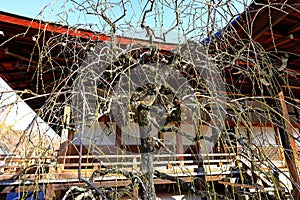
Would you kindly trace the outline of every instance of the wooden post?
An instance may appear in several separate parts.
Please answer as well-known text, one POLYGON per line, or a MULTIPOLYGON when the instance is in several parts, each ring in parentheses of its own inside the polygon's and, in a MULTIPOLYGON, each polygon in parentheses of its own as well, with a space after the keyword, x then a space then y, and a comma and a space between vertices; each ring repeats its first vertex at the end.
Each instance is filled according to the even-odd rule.
MULTIPOLYGON (((73 140, 74 136, 74 131, 70 130, 68 130, 68 138, 65 142, 60 144, 59 156, 68 156, 73 154, 72 149, 74 149, 71 142, 73 140)), ((61 163, 63 164, 67 163, 70 163, 70 158, 65 158, 65 157, 63 158, 58 160, 60 164, 61 163)), ((64 169, 64 165, 61 165, 61 168, 64 169)))
POLYGON ((196 151, 199 156, 198 155, 198 160, 200 157, 201 151, 201 147, 202 148, 200 139, 202 130, 201 131, 202 126, 199 124, 198 124, 196 132, 196 151))
MULTIPOLYGON (((60 143, 59 156, 64 156, 68 155, 69 152, 71 147, 70 146, 70 142, 73 138, 74 136, 74 132, 72 131, 70 131, 69 126, 71 115, 71 107, 69 106, 65 106, 64 109, 62 125, 63 128, 61 132, 61 138, 60 143)), ((59 163, 65 163, 69 161, 64 158, 59 160, 59 163)), ((64 168, 63 166, 62 168, 64 168)))
POLYGON ((164 136, 162 132, 160 130, 158 133, 158 138, 163 144, 164 140, 164 136))
POLYGON ((284 153, 284 151, 280 137, 279 130, 277 126, 273 128, 275 129, 274 130, 276 143, 277 144, 279 148, 278 147, 278 152, 281 160, 285 162, 284 153))
POLYGON ((66 106, 64 107, 63 122, 63 128, 61 134, 61 144, 67 141, 69 137, 69 125, 71 112, 71 108, 70 106, 66 106))
MULTIPOLYGON (((133 198, 134 200, 138 200, 139 198, 139 186, 137 185, 136 184, 133 188, 133 198)), ((133 159, 133 168, 132 166, 133 171, 138 171, 137 160, 137 156, 134 156, 133 159)))
MULTIPOLYGON (((202 150, 201 152, 202 147, 200 139, 203 126, 199 123, 201 122, 198 122, 198 125, 196 133, 196 142, 197 154, 198 154, 196 159, 198 160, 198 166, 197 173, 203 173, 205 172, 203 164, 203 157, 201 156, 202 150)), ((206 184, 206 177, 204 176, 200 176, 200 180, 199 189, 201 191, 205 189, 204 185, 206 184)))
POLYGON ((47 200, 51 200, 55 199, 54 187, 53 184, 49 184, 47 185, 46 186, 45 195, 45 199, 47 200))
POLYGON ((133 189, 133 200, 139 200, 140 199, 139 196, 139 189, 138 185, 135 185, 133 189))
POLYGON ((283 147, 285 149, 284 153, 286 161, 289 171, 291 179, 294 181, 293 186, 293 194, 295 199, 298 199, 297 196, 299 192, 297 187, 296 185, 300 186, 300 182, 299 173, 298 168, 299 170, 299 166, 297 166, 297 161, 298 153, 296 144, 293 137, 290 136, 293 135, 293 128, 291 125, 291 123, 289 118, 287 106, 285 101, 283 92, 282 91, 278 94, 281 107, 283 117, 281 120, 282 124, 278 127, 283 147))
MULTIPOLYGON (((176 153, 178 154, 182 154, 184 153, 182 139, 182 135, 180 135, 177 131, 176 134, 176 153)), ((178 161, 184 161, 184 156, 178 156, 178 161)), ((180 126, 181 125, 177 122, 175 122, 175 125, 178 129, 180 126)), ((183 164, 183 162, 180 162, 181 167, 183 164)))
POLYGON ((122 142, 122 130, 116 123, 116 136, 115 141, 116 139, 116 145, 121 148, 122 142))

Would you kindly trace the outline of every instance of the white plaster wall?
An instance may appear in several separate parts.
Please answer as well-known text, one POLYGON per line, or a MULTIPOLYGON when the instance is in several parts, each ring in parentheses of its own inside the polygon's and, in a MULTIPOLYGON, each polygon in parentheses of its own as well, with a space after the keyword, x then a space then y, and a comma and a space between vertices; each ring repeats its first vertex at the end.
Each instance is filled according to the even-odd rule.
MULTIPOLYGON (((84 129, 84 133, 82 139, 83 145, 97 145, 95 146, 104 145, 110 145, 114 146, 115 144, 115 139, 116 135, 115 132, 116 128, 116 124, 114 123, 110 124, 112 132, 111 134, 110 132, 103 122, 98 122, 100 123, 95 123, 91 126, 84 129)), ((75 133, 75 137, 73 143, 77 145, 79 144, 79 135, 75 133)))
MULTIPOLYGON (((252 140, 253 144, 260 146, 276 145, 275 135, 275 131, 273 127, 268 127, 263 126, 259 127, 251 127, 250 134, 250 139, 252 140)), ((247 131, 245 127, 241 126, 237 128, 237 130, 241 136, 247 138, 247 131)))

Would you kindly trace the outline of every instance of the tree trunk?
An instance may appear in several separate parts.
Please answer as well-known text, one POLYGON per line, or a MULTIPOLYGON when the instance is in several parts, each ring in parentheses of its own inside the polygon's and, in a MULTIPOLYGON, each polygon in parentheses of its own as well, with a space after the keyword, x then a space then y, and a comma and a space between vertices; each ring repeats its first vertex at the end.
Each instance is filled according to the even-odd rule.
POLYGON ((145 191, 141 191, 142 199, 156 200, 156 197, 154 183, 154 178, 153 153, 154 149, 152 139, 150 135, 151 129, 151 124, 149 121, 150 113, 149 109, 144 107, 140 107, 139 112, 139 128, 140 132, 141 148, 141 171, 143 175, 143 179, 145 184, 145 191))

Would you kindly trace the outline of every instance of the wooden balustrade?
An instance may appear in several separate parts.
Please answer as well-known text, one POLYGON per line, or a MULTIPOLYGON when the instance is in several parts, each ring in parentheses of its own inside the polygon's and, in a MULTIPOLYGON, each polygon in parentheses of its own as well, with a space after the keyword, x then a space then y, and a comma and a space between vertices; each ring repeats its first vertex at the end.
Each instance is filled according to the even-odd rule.
MULTIPOLYGON (((78 178, 79 162, 70 163, 58 162, 63 159, 75 160, 79 159, 79 155, 37 157, 23 158, 12 155, 7 156, 0 156, 0 175, 0 186, 7 189, 0 191, 0 193, 6 193, 12 191, 10 188, 17 187, 23 187, 19 189, 23 189, 30 190, 31 185, 51 185, 51 190, 60 190, 67 189, 70 184, 75 185, 85 185, 78 178), (40 171, 35 171, 39 168, 43 168, 48 170, 40 171)), ((231 167, 237 166, 237 163, 241 163, 244 156, 242 150, 235 153, 220 153, 198 154, 160 154, 154 155, 154 163, 155 169, 161 172, 178 177, 183 180, 190 182, 196 177, 209 181, 216 181, 218 184, 229 185, 236 187, 249 187, 246 185, 241 185, 229 182, 221 182, 224 178, 232 175, 231 167)), ((82 162, 81 169, 82 178, 89 180, 95 170, 105 171, 106 169, 115 168, 130 171, 139 171, 139 167, 142 155, 136 154, 134 155, 82 155, 81 158, 88 162, 82 162)), ((121 174, 116 173, 94 178, 94 184, 100 187, 116 185, 120 186, 127 186, 131 181, 121 174)), ((167 184, 172 183, 172 181, 155 178, 155 184, 167 184)))
MULTIPOLYGON (((57 157, 53 156, 41 157, 36 157, 24 158, 16 156, 0 156, 0 161, 3 165, 0 165, 0 172, 8 174, 13 174, 30 167, 57 168, 55 169, 49 170, 53 172, 58 170, 65 171, 78 168, 78 162, 66 163, 59 163, 58 160, 65 159, 79 159, 79 155, 72 155, 68 156, 61 156, 57 157)), ((159 168, 165 167, 166 169, 171 167, 180 165, 197 167, 199 163, 203 163, 203 165, 217 165, 219 166, 223 164, 230 163, 236 157, 235 154, 229 153, 212 153, 210 154, 176 154, 172 155, 168 154, 162 154, 154 155, 154 166, 159 168), (185 158, 182 160, 178 160, 178 158, 185 158)), ((114 167, 131 169, 138 170, 138 167, 141 161, 141 154, 135 155, 84 155, 80 157, 88 162, 82 162, 82 169, 92 169, 109 168, 114 167)))

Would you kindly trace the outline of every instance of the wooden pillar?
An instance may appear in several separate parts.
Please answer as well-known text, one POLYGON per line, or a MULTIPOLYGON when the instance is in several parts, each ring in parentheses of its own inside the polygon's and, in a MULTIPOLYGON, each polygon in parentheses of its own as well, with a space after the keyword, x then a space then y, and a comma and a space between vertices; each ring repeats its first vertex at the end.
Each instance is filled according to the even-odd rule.
MULTIPOLYGON (((60 144, 60 149, 58 155, 59 156, 60 156, 59 160, 57 161, 62 164, 68 163, 70 163, 70 158, 66 158, 65 156, 68 156, 73 154, 75 152, 71 150, 75 148, 72 146, 72 142, 71 141, 73 140, 74 136, 74 131, 70 130, 68 130, 68 139, 64 142, 60 144)), ((62 169, 64 169, 64 166, 62 165, 62 169)))
MULTIPOLYGON (((182 135, 177 132, 175 133, 176 135, 176 154, 182 154, 184 153, 182 139, 182 135)), ((184 161, 184 156, 178 156, 178 161, 184 161)), ((179 126, 176 122, 176 127, 179 127, 180 125, 179 126)), ((183 165, 183 162, 181 162, 180 165, 183 165)))
POLYGON ((158 134, 158 138, 163 144, 164 140, 164 137, 163 132, 159 131, 158 134))
POLYGON ((202 125, 200 124, 199 123, 196 131, 196 151, 199 156, 198 155, 198 159, 200 158, 202 159, 200 155, 201 153, 201 149, 202 147, 200 139, 202 130, 202 125))
MULTIPOLYGON (((181 102, 175 97, 174 97, 173 101, 174 107, 172 108, 176 109, 172 112, 172 115, 174 115, 173 123, 177 130, 180 130, 181 122, 181 102)), ((175 131, 176 137, 176 154, 183 154, 184 152, 182 140, 182 135, 177 131, 175 131)), ((178 161, 185 161, 184 160, 184 156, 179 156, 177 157, 178 161)), ((180 165, 183 165, 185 163, 181 162, 180 163, 180 165)))
MULTIPOLYGON (((59 156, 66 156, 70 154, 71 148, 71 141, 72 141, 74 137, 74 133, 71 129, 70 131, 69 125, 71 116, 71 107, 69 106, 65 106, 64 109, 62 125, 63 128, 61 132, 61 139, 60 143, 59 156)), ((64 158, 59 160, 59 163, 68 163, 69 161, 69 160, 64 158)))
MULTIPOLYGON (((196 158, 198 161, 198 166, 197 173, 201 174, 205 172, 203 164, 203 157, 201 155, 202 151, 201 139, 200 141, 201 133, 203 132, 201 123, 199 121, 198 126, 198 127, 196 131, 196 142, 197 154, 198 154, 196 158)), ((201 191, 205 189, 206 179, 205 176, 200 176, 199 179, 200 179, 199 190, 201 191)))
POLYGON ((280 126, 278 128, 280 134, 280 138, 282 142, 282 145, 285 150, 284 152, 285 158, 289 171, 291 179, 294 181, 293 188, 293 194, 295 199, 297 199, 299 193, 298 189, 296 185, 300 186, 299 170, 298 172, 299 167, 297 164, 297 160, 298 154, 297 147, 293 137, 290 136, 293 135, 293 128, 292 126, 289 118, 287 106, 285 101, 283 92, 282 91, 278 94, 282 112, 282 117, 280 126))
POLYGON ((48 184, 47 186, 46 184, 45 196, 45 200, 51 200, 55 199, 54 185, 52 184, 48 184))
POLYGON ((55 195, 55 199, 58 199, 56 200, 62 199, 63 195, 64 197, 65 192, 61 190, 54 190, 55 195))
POLYGON ((133 200, 139 200, 140 199, 139 196, 139 189, 138 185, 135 185, 133 189, 133 200))
POLYGON ((280 137, 279 130, 277 126, 275 126, 274 129, 276 143, 278 146, 279 147, 278 152, 281 160, 285 161, 284 155, 284 151, 280 137))
POLYGON ((64 107, 63 122, 62 121, 63 128, 61 132, 61 144, 68 140, 69 138, 69 125, 71 114, 71 108, 70 106, 66 106, 64 107))
POLYGON ((122 131, 120 127, 116 124, 116 143, 118 147, 121 147, 122 143, 122 131))
MULTIPOLYGON (((137 200, 141 199, 139 197, 139 185, 137 184, 138 185, 134 185, 133 190, 133 200, 137 200)), ((132 170, 134 171, 138 171, 137 158, 137 156, 134 156, 133 159, 133 166, 132 170)))

